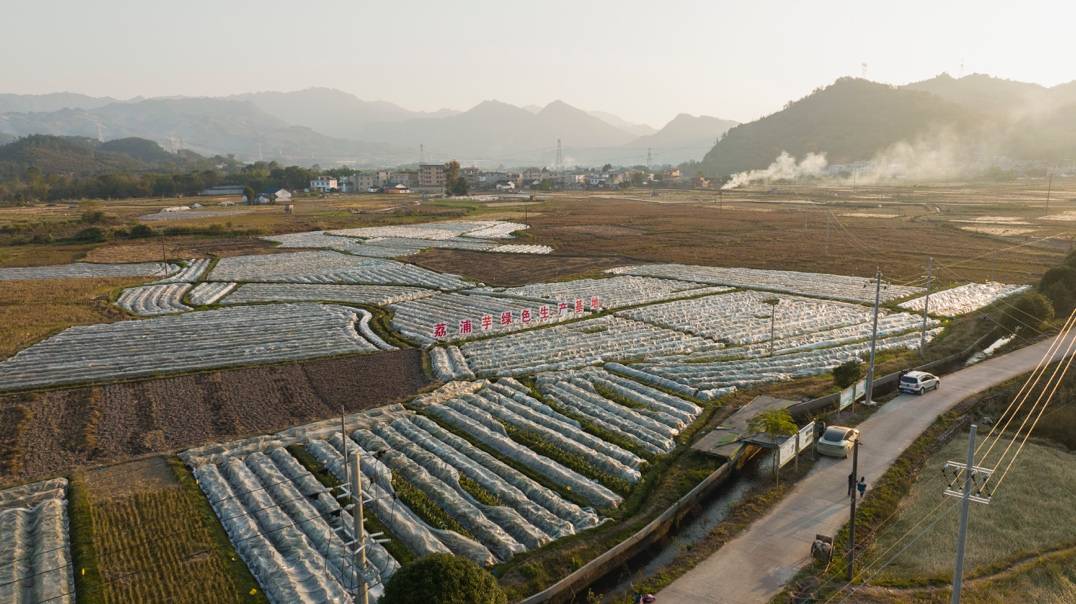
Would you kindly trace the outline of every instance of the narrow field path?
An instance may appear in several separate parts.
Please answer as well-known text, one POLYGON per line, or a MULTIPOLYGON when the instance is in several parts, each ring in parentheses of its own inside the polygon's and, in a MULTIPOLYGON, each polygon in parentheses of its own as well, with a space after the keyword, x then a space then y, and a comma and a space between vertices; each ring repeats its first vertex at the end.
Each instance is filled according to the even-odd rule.
MULTIPOLYGON (((657 600, 663 603, 689 603, 734 604, 769 601, 809 560, 810 546, 816 534, 835 534, 848 519, 846 480, 851 468, 851 460, 824 459, 770 512, 755 522, 742 534, 660 592, 657 600)), ((859 473, 867 478, 868 489, 912 442, 940 415, 972 395, 1032 370, 1051 347, 1052 340, 1046 340, 945 376, 939 390, 922 396, 902 395, 885 404, 859 426, 862 434, 859 473)), ((1053 357, 1061 358, 1068 344, 1067 340, 1053 357)))

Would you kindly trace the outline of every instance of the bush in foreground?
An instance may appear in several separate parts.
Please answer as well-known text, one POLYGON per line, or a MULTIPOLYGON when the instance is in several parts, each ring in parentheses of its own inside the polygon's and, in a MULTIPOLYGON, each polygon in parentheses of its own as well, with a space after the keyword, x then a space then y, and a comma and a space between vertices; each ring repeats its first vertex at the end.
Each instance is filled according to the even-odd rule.
POLYGON ((506 604, 507 597, 493 576, 472 561, 446 554, 438 554, 423 558, 399 570, 386 585, 381 604, 506 604))

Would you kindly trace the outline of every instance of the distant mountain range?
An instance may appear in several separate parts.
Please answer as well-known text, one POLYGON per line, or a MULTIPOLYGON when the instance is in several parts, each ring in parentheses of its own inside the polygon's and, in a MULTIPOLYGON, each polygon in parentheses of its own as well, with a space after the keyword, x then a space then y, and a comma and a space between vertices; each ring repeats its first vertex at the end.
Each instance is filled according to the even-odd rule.
MULTIPOLYGON (((954 149, 966 155, 989 155, 997 159, 1069 161, 1076 157, 1076 81, 1050 88, 977 74, 957 79, 944 74, 931 79, 902 86, 893 86, 852 78, 843 78, 763 118, 731 128, 705 155, 700 167, 705 174, 720 178, 742 171, 767 168, 782 151, 799 158, 808 153, 825 153, 829 162, 841 164, 868 160, 900 143, 908 143, 907 154, 926 138, 945 138, 951 147, 944 150, 946 161, 954 149)), ((930 152, 944 153, 935 146, 930 152)))
POLYGON ((559 100, 542 107, 520 107, 493 100, 483 102, 466 111, 415 112, 384 101, 366 101, 334 89, 314 88, 293 92, 261 92, 218 98, 166 98, 119 100, 66 93, 43 95, 0 95, 0 136, 27 136, 35 133, 103 139, 141 137, 156 141, 168 150, 188 149, 204 155, 231 154, 242 160, 275 160, 281 163, 368 166, 412 163, 420 159, 420 144, 428 161, 457 159, 468 165, 553 165, 559 138, 566 164, 643 163, 642 147, 652 147, 655 162, 674 164, 701 156, 710 140, 735 123, 711 118, 699 122, 698 136, 685 135, 682 115, 660 131, 603 112, 583 111, 559 100))

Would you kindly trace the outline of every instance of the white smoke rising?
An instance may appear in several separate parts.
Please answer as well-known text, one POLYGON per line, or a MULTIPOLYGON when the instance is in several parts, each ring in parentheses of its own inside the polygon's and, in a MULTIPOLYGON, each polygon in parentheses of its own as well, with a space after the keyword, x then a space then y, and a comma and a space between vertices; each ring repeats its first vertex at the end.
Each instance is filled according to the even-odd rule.
POLYGON ((825 153, 809 153, 800 161, 783 151, 770 166, 762 170, 752 170, 734 174, 721 189, 731 189, 758 182, 787 181, 806 178, 824 179, 832 183, 851 184, 854 180, 864 185, 896 181, 923 182, 976 178, 994 168, 1006 166, 1006 159, 999 154, 1000 144, 996 133, 972 133, 958 134, 947 127, 925 133, 910 141, 902 140, 879 151, 869 161, 848 165, 829 165, 825 153))
POLYGON ((733 174, 728 182, 723 185, 722 189, 731 189, 757 182, 763 182, 785 180, 795 180, 803 178, 816 178, 825 175, 827 166, 827 160, 824 153, 807 153, 800 162, 783 150, 775 161, 766 168, 747 171, 733 174))

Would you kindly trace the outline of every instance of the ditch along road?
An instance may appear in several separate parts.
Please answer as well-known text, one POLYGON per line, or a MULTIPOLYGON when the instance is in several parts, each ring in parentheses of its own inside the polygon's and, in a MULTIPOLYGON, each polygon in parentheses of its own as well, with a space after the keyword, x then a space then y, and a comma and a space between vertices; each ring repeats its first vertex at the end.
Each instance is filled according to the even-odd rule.
MULTIPOLYGON (((770 601, 810 559, 810 548, 816 534, 834 535, 848 521, 847 475, 851 472, 851 459, 844 460, 823 458, 769 513, 757 520, 745 531, 657 594, 660 604, 683 603, 739 604, 770 601)), ((871 485, 878 480, 903 451, 943 413, 974 394, 1031 371, 1049 351, 1053 342, 1051 338, 944 376, 940 389, 921 396, 901 395, 886 403, 859 425, 862 437, 859 459, 859 474, 866 477, 868 498, 871 485)), ((1063 358, 1070 342, 1076 336, 1073 332, 1055 351, 1054 360, 1063 358)))

